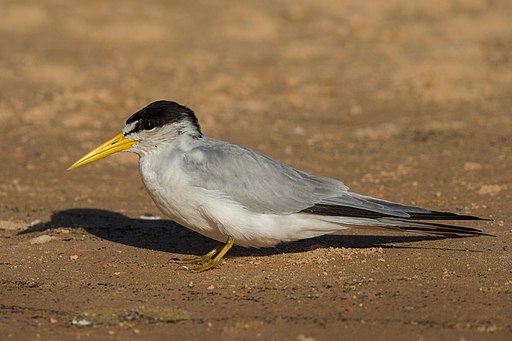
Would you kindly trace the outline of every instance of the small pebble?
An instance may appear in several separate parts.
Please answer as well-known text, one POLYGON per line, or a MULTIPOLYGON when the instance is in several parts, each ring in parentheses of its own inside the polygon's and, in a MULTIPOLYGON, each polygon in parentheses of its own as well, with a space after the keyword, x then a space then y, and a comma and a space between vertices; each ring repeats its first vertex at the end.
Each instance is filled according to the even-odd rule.
POLYGON ((29 225, 29 227, 34 227, 34 226, 39 224, 43 221, 39 220, 36 220, 32 221, 29 225))
POLYGON ((295 134, 303 136, 306 135, 306 129, 305 129, 302 127, 299 126, 294 128, 294 132, 295 134))
POLYGON ((141 215, 139 218, 143 220, 158 220, 162 219, 158 216, 150 214, 143 214, 145 215, 141 215))
POLYGON ((48 235, 40 235, 42 236, 35 237, 29 240, 29 243, 33 245, 36 244, 43 244, 49 242, 54 239, 55 239, 55 237, 48 235))
POLYGON ((137 319, 140 315, 139 311, 136 309, 131 309, 122 316, 122 318, 126 321, 131 321, 137 319))
POLYGON ((86 327, 92 325, 92 322, 86 319, 80 315, 76 315, 78 316, 74 316, 71 322, 72 325, 79 327, 86 327))

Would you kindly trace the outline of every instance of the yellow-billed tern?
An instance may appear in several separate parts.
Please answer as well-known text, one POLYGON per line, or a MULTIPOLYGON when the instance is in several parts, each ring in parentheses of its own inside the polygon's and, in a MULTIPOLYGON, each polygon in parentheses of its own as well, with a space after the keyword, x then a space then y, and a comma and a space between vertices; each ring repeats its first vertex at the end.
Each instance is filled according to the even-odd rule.
POLYGON ((244 147, 206 137, 201 132, 198 121, 193 111, 186 107, 170 101, 156 101, 129 117, 121 133, 93 150, 70 167, 74 168, 102 158, 119 151, 129 151, 139 155, 139 169, 144 185, 157 206, 174 221, 212 239, 226 242, 203 256, 182 261, 199 264, 193 271, 201 271, 220 266, 220 260, 234 243, 247 247, 272 247, 279 243, 315 237, 326 234, 332 234, 355 227, 377 227, 438 235, 480 235, 484 233, 476 229, 428 222, 424 220, 478 220, 478 217, 433 211, 374 198, 350 192, 347 186, 338 180, 309 174, 244 147))

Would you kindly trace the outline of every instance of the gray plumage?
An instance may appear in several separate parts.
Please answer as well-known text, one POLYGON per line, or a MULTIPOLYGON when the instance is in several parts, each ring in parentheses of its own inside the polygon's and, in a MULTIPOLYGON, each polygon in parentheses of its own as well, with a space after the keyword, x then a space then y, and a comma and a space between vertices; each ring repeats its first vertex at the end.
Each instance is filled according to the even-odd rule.
MULTIPOLYGON (((203 137, 201 145, 184 154, 183 167, 192 180, 191 185, 220 192, 239 203, 251 211, 266 214, 278 214, 309 213, 329 216, 331 211, 333 216, 338 215, 335 211, 343 212, 348 217, 375 218, 378 222, 398 228, 410 227, 415 231, 426 227, 427 232, 435 234, 436 226, 441 234, 456 233, 458 228, 447 230, 448 225, 437 224, 437 226, 422 223, 414 223, 410 220, 480 220, 478 217, 428 210, 418 207, 406 205, 362 195, 350 191, 343 182, 334 179, 309 174, 247 148, 238 145, 203 137)), ((461 228, 459 232, 465 234, 481 233, 478 229, 461 228)))
POLYGON ((279 214, 286 214, 297 213, 318 204, 347 206, 381 213, 396 217, 409 218, 408 212, 423 213, 431 212, 424 209, 378 200, 353 193, 348 191, 348 187, 340 181, 330 178, 312 175, 275 160, 249 149, 237 145, 206 138, 201 145, 184 155, 184 169, 193 179, 192 185, 212 190, 217 190, 234 199, 253 212, 279 214))

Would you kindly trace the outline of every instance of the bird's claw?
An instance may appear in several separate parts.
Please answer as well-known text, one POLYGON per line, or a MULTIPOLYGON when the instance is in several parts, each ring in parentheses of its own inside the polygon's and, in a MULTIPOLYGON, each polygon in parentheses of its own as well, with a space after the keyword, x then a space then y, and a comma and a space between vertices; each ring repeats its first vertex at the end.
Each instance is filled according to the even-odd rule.
POLYGON ((212 260, 211 261, 202 265, 201 266, 189 269, 188 271, 193 273, 197 273, 212 269, 217 268, 217 269, 221 268, 220 262, 216 262, 212 260))
POLYGON ((182 265, 177 268, 180 270, 187 270, 191 272, 196 273, 202 272, 210 269, 217 268, 221 268, 220 262, 222 258, 228 250, 232 247, 234 243, 234 239, 231 237, 229 237, 226 244, 218 246, 204 255, 200 257, 189 258, 181 259, 176 259, 174 258, 170 260, 182 265), (200 265, 197 267, 189 268, 186 264, 193 264, 200 265))

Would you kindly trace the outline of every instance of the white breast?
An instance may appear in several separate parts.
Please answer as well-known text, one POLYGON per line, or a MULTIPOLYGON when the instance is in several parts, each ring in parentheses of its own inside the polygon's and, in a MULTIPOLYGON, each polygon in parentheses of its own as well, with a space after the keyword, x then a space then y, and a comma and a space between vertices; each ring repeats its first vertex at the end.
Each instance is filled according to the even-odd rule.
POLYGON ((157 206, 170 218, 174 221, 212 239, 225 242, 230 235, 235 239, 235 243, 242 246, 259 247, 273 246, 283 241, 289 241, 313 237, 341 229, 339 225, 319 220, 315 217, 302 214, 281 215, 254 213, 244 207, 231 198, 216 190, 209 190, 191 185, 189 176, 183 170, 182 166, 184 153, 183 149, 175 146, 170 147, 142 156, 139 161, 139 169, 144 185, 157 206))

